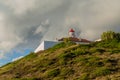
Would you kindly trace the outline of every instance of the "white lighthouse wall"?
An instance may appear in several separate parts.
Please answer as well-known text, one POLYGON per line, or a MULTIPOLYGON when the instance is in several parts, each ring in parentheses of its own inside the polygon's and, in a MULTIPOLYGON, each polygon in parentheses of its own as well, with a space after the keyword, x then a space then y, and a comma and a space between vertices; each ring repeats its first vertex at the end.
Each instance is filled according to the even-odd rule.
POLYGON ((54 46, 56 44, 60 42, 50 41, 43 41, 34 52, 36 53, 40 51, 45 50, 49 48, 54 46))
POLYGON ((69 32, 69 37, 75 37, 75 33, 73 32, 69 32))
POLYGON ((44 50, 44 40, 37 48, 34 52, 35 52, 35 53, 39 51, 44 50))

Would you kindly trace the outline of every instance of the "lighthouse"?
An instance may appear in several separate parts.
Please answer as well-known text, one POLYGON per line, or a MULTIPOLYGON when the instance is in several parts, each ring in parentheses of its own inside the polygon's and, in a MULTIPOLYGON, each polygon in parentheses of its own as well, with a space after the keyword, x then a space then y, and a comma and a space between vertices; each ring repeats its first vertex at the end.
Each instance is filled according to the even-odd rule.
POLYGON ((44 41, 38 46, 34 52, 37 53, 40 51, 42 51, 52 47, 57 44, 61 42, 63 42, 67 39, 69 39, 69 40, 78 44, 88 44, 92 42, 86 39, 78 38, 77 38, 75 34, 75 30, 72 28, 71 28, 68 33, 69 33, 69 37, 65 37, 61 38, 56 41, 44 41))
POLYGON ((72 27, 69 31, 69 37, 76 37, 75 34, 75 32, 73 28, 72 27))

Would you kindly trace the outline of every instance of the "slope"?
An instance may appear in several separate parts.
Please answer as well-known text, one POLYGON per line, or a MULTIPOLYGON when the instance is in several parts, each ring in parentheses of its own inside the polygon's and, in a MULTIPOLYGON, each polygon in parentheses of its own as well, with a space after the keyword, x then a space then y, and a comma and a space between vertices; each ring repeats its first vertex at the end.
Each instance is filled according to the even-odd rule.
POLYGON ((23 58, 19 60, 5 65, 0 68, 0 80, 94 80, 92 79, 97 80, 120 80, 120 51, 119 47, 120 43, 116 41, 108 41, 106 42, 102 42, 92 43, 87 45, 83 45, 75 44, 71 42, 62 43, 58 44, 51 48, 47 50, 38 52, 39 53, 31 53, 23 58))

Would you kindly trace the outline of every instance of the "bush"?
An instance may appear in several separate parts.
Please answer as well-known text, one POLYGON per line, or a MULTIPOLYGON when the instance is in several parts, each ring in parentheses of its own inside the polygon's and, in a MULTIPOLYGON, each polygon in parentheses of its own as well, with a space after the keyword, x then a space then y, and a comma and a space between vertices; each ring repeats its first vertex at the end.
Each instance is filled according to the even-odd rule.
POLYGON ((97 48, 98 47, 111 48, 119 48, 120 46, 120 41, 115 39, 111 40, 105 41, 103 41, 96 43, 97 48))
POLYGON ((103 32, 102 36, 101 34, 101 39, 104 40, 108 41, 109 40, 114 40, 112 39, 120 40, 120 33, 116 33, 112 31, 106 31, 108 32, 103 32))

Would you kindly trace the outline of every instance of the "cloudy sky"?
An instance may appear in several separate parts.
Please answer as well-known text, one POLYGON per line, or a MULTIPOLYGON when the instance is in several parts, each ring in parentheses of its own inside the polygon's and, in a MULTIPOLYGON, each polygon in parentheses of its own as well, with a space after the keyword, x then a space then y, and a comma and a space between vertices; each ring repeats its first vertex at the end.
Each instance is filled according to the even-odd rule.
POLYGON ((34 50, 39 44, 42 40, 54 40, 63 36, 67 36, 67 32, 69 28, 74 28, 79 34, 80 32, 80 37, 92 40, 99 38, 101 33, 104 31, 111 30, 119 32, 120 30, 120 0, 0 0, 0 65, 2 65, 8 62, 12 61, 18 57, 24 56, 25 55, 34 50))

